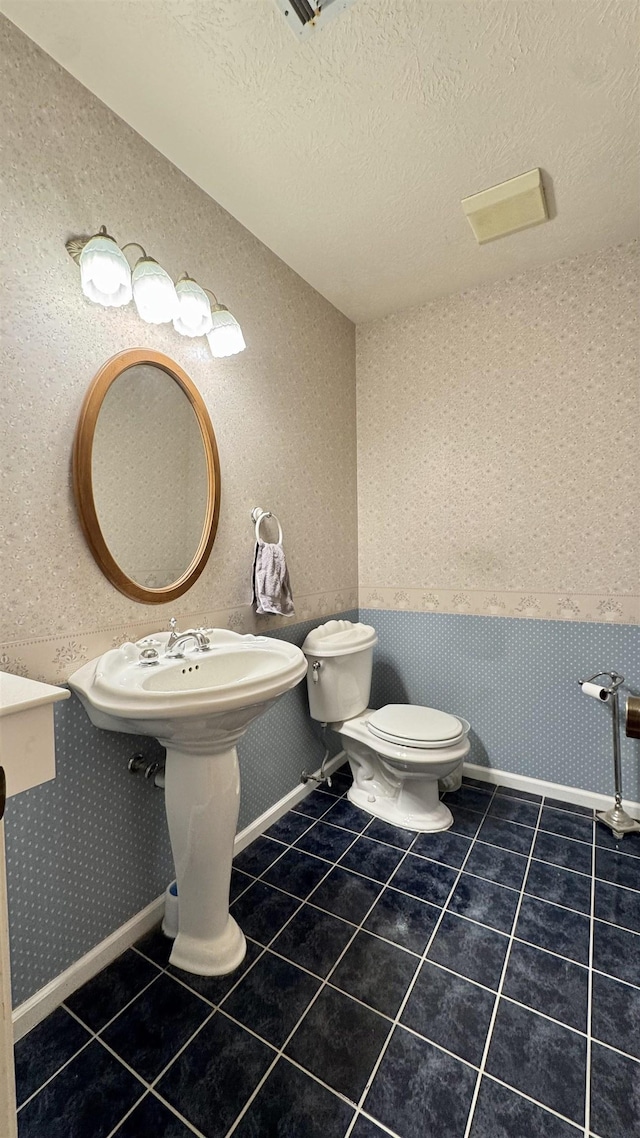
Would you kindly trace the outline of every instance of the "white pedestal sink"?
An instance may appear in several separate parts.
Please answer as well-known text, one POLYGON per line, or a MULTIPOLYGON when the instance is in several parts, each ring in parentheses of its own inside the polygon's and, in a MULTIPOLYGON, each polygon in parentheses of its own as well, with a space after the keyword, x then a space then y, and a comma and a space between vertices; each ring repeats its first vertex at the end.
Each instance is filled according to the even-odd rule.
POLYGON ((222 975, 235 969, 246 954, 245 938, 229 911, 229 887, 240 790, 236 744, 251 722, 304 677, 308 664, 299 648, 280 640, 209 629, 210 649, 190 648, 180 660, 164 654, 168 633, 154 634, 159 659, 152 664, 141 661, 141 650, 149 640, 123 645, 84 665, 68 679, 94 724, 103 729, 155 736, 167 750, 165 781, 166 808, 178 886, 180 926, 169 961, 178 967, 200 975, 222 975))

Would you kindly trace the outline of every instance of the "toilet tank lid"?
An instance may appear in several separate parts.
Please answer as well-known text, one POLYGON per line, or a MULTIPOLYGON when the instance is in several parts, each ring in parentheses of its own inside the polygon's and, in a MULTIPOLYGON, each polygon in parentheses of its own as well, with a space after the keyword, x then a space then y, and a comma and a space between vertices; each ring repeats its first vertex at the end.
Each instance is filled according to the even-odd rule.
POLYGON ((366 648, 373 647, 377 642, 377 635, 373 627, 360 623, 354 623, 347 620, 331 620, 314 629, 308 634, 302 646, 302 651, 307 655, 316 658, 340 656, 361 651, 366 648))

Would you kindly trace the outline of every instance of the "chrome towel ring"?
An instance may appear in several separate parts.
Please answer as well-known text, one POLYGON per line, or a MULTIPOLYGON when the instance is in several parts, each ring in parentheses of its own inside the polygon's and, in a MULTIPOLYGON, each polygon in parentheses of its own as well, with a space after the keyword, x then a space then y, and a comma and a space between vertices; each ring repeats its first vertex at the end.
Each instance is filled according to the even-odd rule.
POLYGON ((255 525, 255 534, 256 542, 260 542, 260 527, 262 522, 266 519, 273 519, 276 523, 278 527, 278 544, 282 544, 283 538, 283 534, 281 525, 277 516, 270 511, 266 511, 259 507, 255 507, 251 512, 251 517, 255 525))

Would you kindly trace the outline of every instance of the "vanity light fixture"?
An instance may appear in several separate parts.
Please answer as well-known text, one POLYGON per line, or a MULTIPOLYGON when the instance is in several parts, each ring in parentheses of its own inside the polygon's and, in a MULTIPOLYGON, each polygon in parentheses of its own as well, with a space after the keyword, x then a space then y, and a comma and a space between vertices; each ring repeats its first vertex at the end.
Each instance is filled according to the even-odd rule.
POLYGON ((211 307, 212 327, 206 334, 213 358, 223 358, 244 351, 246 345, 241 328, 238 322, 225 305, 219 303, 215 295, 206 289, 212 297, 214 302, 211 307))
POLYGON ((107 232, 105 226, 101 226, 99 232, 84 242, 76 258, 70 247, 79 245, 77 240, 67 241, 67 248, 71 256, 77 259, 80 269, 82 290, 85 296, 94 303, 109 307, 118 307, 128 304, 132 297, 131 269, 126 258, 114 239, 107 232))
POLYGON ((139 242, 128 242, 120 248, 105 226, 101 226, 99 232, 91 237, 73 237, 66 241, 67 252, 80 267, 82 292, 94 303, 107 307, 125 306, 133 299, 139 316, 147 323, 158 324, 171 322, 178 333, 191 339, 206 335, 213 358, 224 358, 243 351, 246 345, 239 322, 210 290, 203 288, 185 272, 174 285, 170 276, 154 258, 150 257, 139 242), (142 252, 132 269, 124 252, 134 246, 142 252), (209 301, 207 293, 212 297, 213 305, 209 301))
POLYGON ((134 245, 142 251, 142 255, 137 261, 132 273, 132 285, 133 297, 139 316, 146 322, 154 324, 168 323, 174 319, 177 313, 179 304, 175 286, 169 275, 154 258, 148 256, 143 247, 136 242, 131 242, 123 246, 123 251, 134 245))
POLYGON ((176 331, 185 336, 193 338, 207 334, 212 329, 212 321, 210 304, 205 292, 197 282, 184 273, 175 286, 178 299, 178 309, 173 321, 173 325, 176 331))

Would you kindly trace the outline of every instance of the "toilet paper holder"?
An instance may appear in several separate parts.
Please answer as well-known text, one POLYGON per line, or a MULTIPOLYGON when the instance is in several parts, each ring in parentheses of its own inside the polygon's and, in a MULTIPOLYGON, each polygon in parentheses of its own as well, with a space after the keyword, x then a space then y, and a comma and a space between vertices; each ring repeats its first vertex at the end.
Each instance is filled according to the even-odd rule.
POLYGON ((578 681, 580 685, 592 683, 596 680, 606 677, 610 682, 608 686, 602 686, 602 691, 606 692, 605 701, 611 705, 614 761, 614 806, 608 810, 597 813, 596 817, 611 829, 615 838, 621 839, 627 833, 640 831, 640 823, 631 817, 622 807, 622 779, 621 766, 620 733, 619 691, 624 683, 624 676, 614 672, 601 671, 586 679, 578 681))

